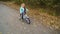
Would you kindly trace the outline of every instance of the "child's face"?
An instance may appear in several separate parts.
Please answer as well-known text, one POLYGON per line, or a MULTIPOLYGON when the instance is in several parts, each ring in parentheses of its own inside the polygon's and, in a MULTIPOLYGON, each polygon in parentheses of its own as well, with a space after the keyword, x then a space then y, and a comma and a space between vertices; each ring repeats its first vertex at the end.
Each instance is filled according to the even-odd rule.
POLYGON ((23 2, 22 7, 25 7, 25 4, 23 2))

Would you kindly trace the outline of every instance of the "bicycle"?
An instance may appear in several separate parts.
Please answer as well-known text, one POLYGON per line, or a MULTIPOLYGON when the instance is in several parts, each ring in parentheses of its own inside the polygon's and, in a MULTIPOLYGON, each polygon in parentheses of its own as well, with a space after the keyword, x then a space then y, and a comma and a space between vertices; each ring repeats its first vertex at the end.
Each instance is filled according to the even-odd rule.
POLYGON ((31 23, 30 19, 27 15, 26 13, 23 17, 23 20, 21 16, 22 21, 27 22, 25 23, 29 24, 31 23))

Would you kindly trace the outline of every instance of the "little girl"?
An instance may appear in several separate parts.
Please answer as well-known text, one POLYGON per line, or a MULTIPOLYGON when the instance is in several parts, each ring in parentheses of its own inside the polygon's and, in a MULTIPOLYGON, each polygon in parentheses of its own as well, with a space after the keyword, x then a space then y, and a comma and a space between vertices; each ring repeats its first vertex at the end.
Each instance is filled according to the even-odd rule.
POLYGON ((27 13, 25 12, 28 11, 28 8, 27 10, 24 3, 22 3, 20 9, 20 15, 22 18, 23 20, 23 16, 27 13))

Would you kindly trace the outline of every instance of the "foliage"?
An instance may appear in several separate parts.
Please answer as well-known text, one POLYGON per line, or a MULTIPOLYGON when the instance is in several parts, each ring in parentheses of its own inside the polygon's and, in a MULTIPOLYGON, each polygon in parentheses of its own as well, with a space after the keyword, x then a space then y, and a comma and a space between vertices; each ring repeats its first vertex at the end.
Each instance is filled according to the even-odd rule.
MULTIPOLYGON (((49 8, 53 10, 54 8, 55 11, 51 13, 55 14, 60 15, 59 13, 60 9, 59 11, 60 7, 60 0, 0 0, 1 1, 13 1, 18 4, 21 4, 23 2, 27 4, 28 5, 30 5, 34 7, 38 6, 41 7, 45 8, 49 8)), ((48 11, 49 13, 51 12, 49 11, 48 11)))
POLYGON ((0 0, 1 1, 12 1, 10 0, 0 0))

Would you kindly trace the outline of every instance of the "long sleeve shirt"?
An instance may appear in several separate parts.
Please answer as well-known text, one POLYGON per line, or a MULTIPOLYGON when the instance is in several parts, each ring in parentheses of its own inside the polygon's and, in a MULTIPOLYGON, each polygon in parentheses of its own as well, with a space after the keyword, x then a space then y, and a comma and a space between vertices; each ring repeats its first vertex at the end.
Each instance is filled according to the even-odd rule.
POLYGON ((20 13, 21 15, 24 11, 24 8, 22 7, 20 7, 20 13))
MULTIPOLYGON (((21 15, 24 11, 24 8, 22 7, 20 7, 20 13, 21 15)), ((26 10, 27 11, 28 11, 27 7, 26 10)))

